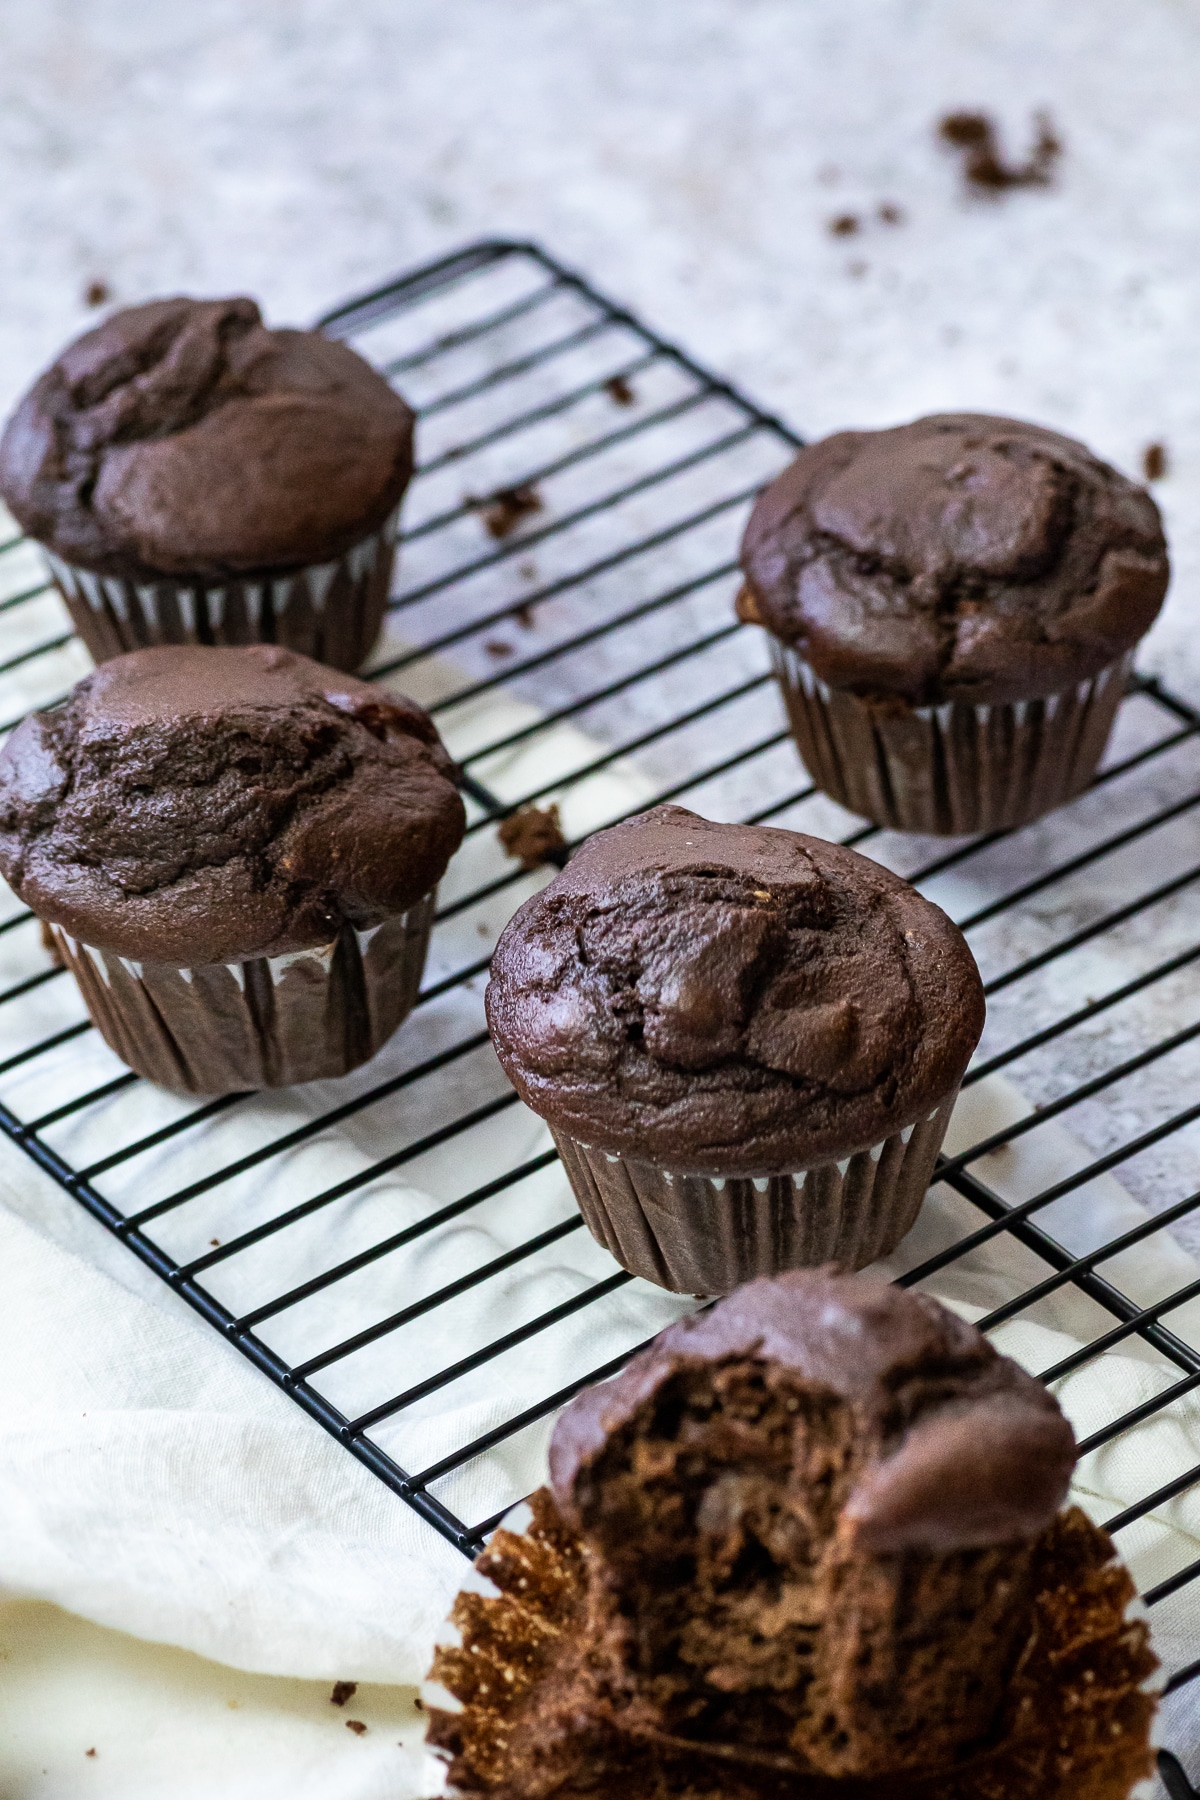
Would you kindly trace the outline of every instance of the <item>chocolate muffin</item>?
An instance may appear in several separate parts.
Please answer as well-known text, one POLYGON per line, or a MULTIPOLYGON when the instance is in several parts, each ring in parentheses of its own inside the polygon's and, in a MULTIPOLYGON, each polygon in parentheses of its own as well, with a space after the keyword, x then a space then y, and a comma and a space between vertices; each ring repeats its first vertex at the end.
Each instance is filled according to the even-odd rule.
POLYGON ((851 851, 789 830, 712 823, 678 806, 660 806, 593 837, 557 877, 518 911, 498 942, 486 997, 488 1023, 498 1056, 522 1099, 549 1123, 588 1227, 626 1268, 677 1292, 722 1293, 755 1275, 831 1261, 860 1268, 892 1249, 910 1228, 923 1199, 963 1072, 982 1030, 984 1003, 978 972, 962 935, 943 913, 890 873, 851 851))
POLYGON ((462 1642, 437 1652, 429 1741, 449 1757, 454 1791, 523 1800, 621 1791, 632 1796, 835 1796, 855 1800, 1122 1800, 1150 1769, 1156 1666, 1144 1624, 1126 1618, 1133 1588, 1105 1536, 1078 1510, 1060 1513, 1076 1455, 1072 1430, 1049 1393, 933 1298, 823 1271, 752 1283, 701 1317, 671 1327, 613 1381, 583 1392, 560 1417, 551 1445, 551 1492, 537 1495, 529 1533, 500 1533, 478 1563, 491 1589, 461 1594, 452 1614, 462 1642))
POLYGON ((135 1070, 161 1085, 201 1094, 286 1085, 344 1073, 373 1055, 409 1011, 419 988, 438 881, 463 834, 465 819, 450 760, 428 715, 414 703, 275 647, 164 647, 117 657, 80 682, 63 704, 26 718, 0 752, 0 871, 47 927, 105 1041, 135 1070))
POLYGON ((958 835, 1024 824, 1086 788, 1103 754, 1136 644, 1158 615, 1170 573, 1160 516, 1152 497, 1073 440, 1034 425, 981 415, 946 413, 890 430, 841 432, 809 447, 760 496, 744 534, 741 617, 765 627, 799 750, 817 786, 854 812, 895 829, 958 835))
POLYGON ((382 377, 348 347, 313 331, 267 329, 251 299, 200 301, 177 297, 118 311, 69 347, 26 394, 0 440, 0 493, 25 531, 41 542, 79 634, 97 661, 157 643, 239 644, 273 641, 345 670, 363 663, 381 627, 393 562, 399 504, 413 469, 413 414, 382 377))

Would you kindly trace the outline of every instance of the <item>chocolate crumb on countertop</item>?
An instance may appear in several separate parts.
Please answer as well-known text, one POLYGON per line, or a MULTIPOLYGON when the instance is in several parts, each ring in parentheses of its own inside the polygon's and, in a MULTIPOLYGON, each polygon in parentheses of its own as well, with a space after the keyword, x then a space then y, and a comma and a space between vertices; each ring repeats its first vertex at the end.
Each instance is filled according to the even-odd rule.
POLYGON ((852 235, 858 232, 860 228, 860 222, 857 216, 853 214, 847 213, 832 217, 828 222, 827 229, 832 236, 842 237, 852 235))
POLYGON ((1155 481, 1165 477, 1169 469, 1169 459, 1165 445, 1160 442, 1154 442, 1147 446, 1143 454, 1143 473, 1147 481, 1155 481))
POLYGON ((339 1680, 334 1683, 330 1698, 331 1704, 340 1707, 345 1705, 349 1699, 353 1697, 357 1691, 357 1682, 339 1680))
POLYGON ((615 404, 626 407, 636 403, 636 392, 627 378, 623 375, 616 374, 604 383, 604 390, 615 404))
POLYGON ((528 805, 501 822, 496 833, 508 857, 520 860, 525 870, 530 871, 553 859, 553 853, 566 849, 566 840, 561 829, 558 804, 552 804, 544 809, 528 805))
POLYGON ((84 300, 86 305, 93 308, 103 306, 111 297, 109 286, 104 280, 95 279, 87 284, 84 294, 84 300))
POLYGON ((950 147, 962 153, 964 179, 970 191, 993 195, 1016 188, 1051 186, 1064 147, 1046 112, 1037 112, 1034 118, 1036 136, 1030 153, 1022 163, 1009 163, 1004 160, 995 124, 988 114, 961 109, 946 115, 938 122, 938 135, 950 147))
POLYGON ((346 1719, 345 1724, 346 1728, 358 1736, 364 1735, 368 1728, 364 1722, 353 1719, 346 1719))
POLYGON ((497 490, 484 497, 465 496, 464 504, 479 513, 488 532, 494 538, 499 540, 509 536, 526 517, 544 510, 544 503, 534 482, 528 482, 497 490))

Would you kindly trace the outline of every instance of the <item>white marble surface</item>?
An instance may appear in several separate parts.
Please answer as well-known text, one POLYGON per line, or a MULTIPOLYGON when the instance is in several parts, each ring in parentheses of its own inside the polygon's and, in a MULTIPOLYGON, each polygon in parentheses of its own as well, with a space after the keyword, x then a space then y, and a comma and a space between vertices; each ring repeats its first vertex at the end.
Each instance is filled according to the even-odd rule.
POLYGON ((1037 0, 523 0, 197 0, 183 8, 130 0, 0 0, 0 407, 86 318, 82 289, 102 278, 122 302, 169 290, 255 292, 276 320, 298 320, 405 265, 480 233, 537 234, 813 433, 952 404, 1021 413, 1076 432, 1129 470, 1149 440, 1166 441, 1173 472, 1161 486, 1179 574, 1151 659, 1200 691, 1191 594, 1200 562, 1200 387, 1189 373, 1200 294, 1200 213, 1194 193, 1199 141, 1200 10, 1192 0, 1101 0, 1050 9, 1037 0), (991 106, 1019 149, 1036 106, 1049 107, 1068 150, 1057 190, 969 202, 931 128, 947 107, 991 106), (829 236, 828 218, 890 199, 906 211, 902 226, 872 222, 854 239, 829 236))

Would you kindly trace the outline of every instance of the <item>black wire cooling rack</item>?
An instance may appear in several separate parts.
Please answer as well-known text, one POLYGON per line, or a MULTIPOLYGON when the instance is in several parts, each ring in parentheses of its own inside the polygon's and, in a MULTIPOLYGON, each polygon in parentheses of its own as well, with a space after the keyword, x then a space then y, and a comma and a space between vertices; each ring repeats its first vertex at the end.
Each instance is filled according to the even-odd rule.
MULTIPOLYGON (((367 1070, 293 1096, 234 1096, 199 1104, 157 1094, 114 1061, 85 1020, 70 978, 51 965, 31 916, 12 903, 0 923, 6 1051, 0 1061, 0 1128, 151 1270, 440 1533, 470 1556, 519 1492, 520 1444, 540 1443, 555 1411, 581 1386, 612 1371, 639 1343, 632 1279, 585 1237, 544 1138, 535 1140, 487 1045, 480 1000, 493 939, 517 901, 537 885, 496 843, 497 824, 523 807, 559 805, 567 841, 655 800, 676 799, 712 816, 784 823, 867 848, 956 915, 985 974, 990 1023, 967 1085, 1009 1074, 1028 1105, 940 1163, 940 1178, 964 1210, 950 1242, 925 1248, 900 1279, 931 1282, 991 1250, 1025 1271, 1021 1294, 982 1309, 987 1330, 1069 1297, 1081 1345, 1042 1371, 1057 1380, 1116 1350, 1157 1362, 1157 1392, 1096 1421, 1082 1451, 1115 1444, 1200 1388, 1200 1333, 1186 1322, 1200 1287, 1182 1256, 1200 1250, 1200 1195, 1191 1188, 1200 1138, 1200 931, 1200 713, 1154 680, 1134 677, 1097 784, 1071 807, 1024 831, 946 844, 896 836, 852 820, 808 785, 787 733, 759 633, 733 620, 737 540, 750 499, 802 441, 786 426, 532 244, 479 243, 341 307, 321 322, 394 378, 419 412, 421 465, 410 493, 389 631, 370 673, 397 681, 430 705, 462 765, 470 812, 468 855, 444 886, 425 989, 413 1018, 367 1070), (280 1246, 395 1179, 412 1183, 403 1223, 337 1239, 302 1280, 289 1280, 280 1246), (514 1456, 504 1507, 465 1517, 480 1458, 514 1456), (449 1435, 423 1468, 405 1459, 400 1425, 443 1406, 449 1435), (361 1313, 332 1343, 320 1337, 321 1306, 369 1276, 361 1313), (1179 1277, 1151 1295, 1138 1289, 1138 1255, 1173 1247, 1179 1277), (1014 1199, 1004 1162, 1029 1153, 1048 1176, 1014 1199), (387 1311, 378 1305, 380 1272, 413 1253, 387 1311), (1106 1213, 1114 1171, 1145 1214, 1106 1213), (239 1264, 259 1270, 253 1305, 233 1302, 239 1264), (607 1323, 600 1367, 587 1353, 586 1322, 607 1323)), ((88 665, 27 543, 0 544, 0 606, 10 653, 0 665, 0 707, 8 722, 57 697, 88 665)), ((1159 1481, 1149 1466, 1140 1492, 1106 1523, 1119 1540, 1167 1512, 1200 1478, 1200 1467, 1159 1481)), ((1194 1611, 1200 1558, 1165 1571, 1143 1597, 1161 1619, 1194 1611)), ((1174 1797, 1194 1794, 1178 1763, 1164 1753, 1162 1777, 1174 1797)), ((1200 1673, 1184 1650, 1169 1673, 1172 1689, 1200 1673)))

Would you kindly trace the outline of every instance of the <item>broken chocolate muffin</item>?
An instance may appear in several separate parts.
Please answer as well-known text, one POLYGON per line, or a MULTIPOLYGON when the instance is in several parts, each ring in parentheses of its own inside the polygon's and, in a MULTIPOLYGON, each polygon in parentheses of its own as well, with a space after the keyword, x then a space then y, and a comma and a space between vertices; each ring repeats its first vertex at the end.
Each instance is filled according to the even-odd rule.
POLYGON ((752 1283, 702 1317, 673 1326, 613 1381, 582 1393, 560 1418, 551 1447, 552 1492, 536 1496, 529 1535, 500 1534, 479 1561, 494 1590, 461 1594, 453 1615, 463 1642, 437 1653, 429 1740, 448 1754, 455 1789, 510 1800, 622 1791, 631 1797, 781 1795, 859 1800, 1121 1800, 1153 1764, 1148 1740, 1156 1665, 1143 1624, 1126 1616, 1133 1589, 1104 1535, 1075 1510, 1060 1514, 1074 1460, 1073 1433, 1050 1394, 935 1300, 864 1278, 812 1272, 752 1283))

